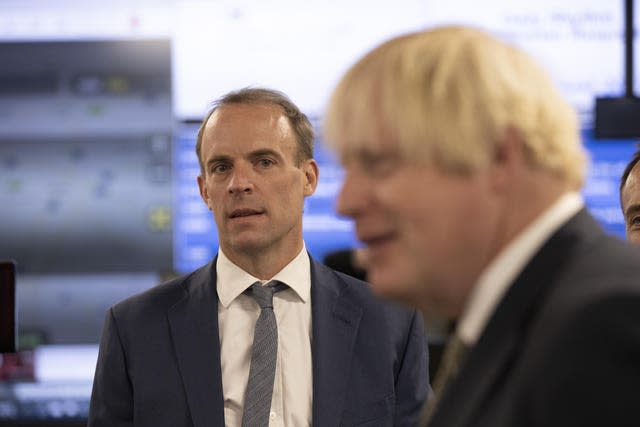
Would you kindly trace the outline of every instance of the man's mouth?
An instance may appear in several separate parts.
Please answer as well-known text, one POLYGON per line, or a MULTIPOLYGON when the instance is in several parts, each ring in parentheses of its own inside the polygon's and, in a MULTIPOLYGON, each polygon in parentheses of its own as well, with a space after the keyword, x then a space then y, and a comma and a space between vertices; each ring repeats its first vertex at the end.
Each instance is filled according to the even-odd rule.
POLYGON ((233 211, 232 211, 230 215, 229 216, 231 219, 250 216, 255 215, 259 215, 263 213, 263 211, 256 210, 252 209, 237 209, 233 211))
POLYGON ((390 232, 388 233, 370 234, 362 235, 358 236, 361 241, 366 245, 370 247, 378 245, 385 243, 389 241, 393 238, 394 234, 390 232))

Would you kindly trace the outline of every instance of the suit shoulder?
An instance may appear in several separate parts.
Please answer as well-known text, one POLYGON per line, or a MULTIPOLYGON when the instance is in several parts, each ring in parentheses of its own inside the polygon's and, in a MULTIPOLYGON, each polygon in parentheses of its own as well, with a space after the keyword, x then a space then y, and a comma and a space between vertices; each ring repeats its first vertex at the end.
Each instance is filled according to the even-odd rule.
POLYGON ((170 279, 139 293, 133 295, 115 304, 112 308, 114 313, 117 317, 128 316, 151 316, 154 312, 163 313, 168 309, 179 301, 187 296, 191 287, 198 276, 201 274, 204 267, 193 272, 170 279))
POLYGON ((327 267, 327 269, 339 279, 345 282, 348 286, 352 287, 356 292, 360 291, 371 295, 371 288, 369 283, 362 280, 336 270, 331 269, 327 267))
POLYGON ((545 247, 548 252, 560 254, 561 266, 572 274, 581 273, 586 276, 598 277, 615 275, 616 271, 635 273, 640 272, 640 248, 633 246, 619 238, 606 233, 601 226, 587 211, 583 209, 558 230, 547 243, 545 247))
POLYGON ((364 281, 335 270, 323 265, 319 265, 319 269, 324 270, 324 275, 332 278, 340 284, 339 288, 344 297, 348 297, 351 301, 363 308, 383 313, 390 319, 402 322, 406 322, 413 318, 416 312, 415 310, 407 307, 376 296, 370 284, 364 281))
POLYGON ((617 238, 605 234, 588 241, 587 243, 570 248, 564 254, 560 266, 553 275, 551 289, 547 299, 550 312, 565 316, 576 315, 588 307, 597 306, 608 301, 614 301, 620 299, 634 300, 640 297, 640 250, 617 238))
POLYGON ((579 256, 571 271, 582 276, 586 282, 600 283, 608 289, 613 290, 619 286, 628 287, 640 291, 640 250, 615 237, 605 236, 596 241, 579 256), (603 282, 605 277, 607 283, 603 282))

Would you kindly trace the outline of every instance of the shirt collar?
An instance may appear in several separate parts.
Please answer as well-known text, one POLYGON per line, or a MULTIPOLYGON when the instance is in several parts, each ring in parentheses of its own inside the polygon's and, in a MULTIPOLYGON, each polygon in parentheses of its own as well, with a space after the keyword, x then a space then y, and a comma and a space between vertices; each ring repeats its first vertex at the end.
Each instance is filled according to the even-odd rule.
MULTIPOLYGON (((250 286, 257 281, 262 281, 243 270, 232 262, 224 253, 220 247, 216 264, 217 280, 216 287, 220 303, 226 307, 250 286)), ((306 252, 306 247, 303 241, 303 248, 295 258, 280 271, 269 280, 277 280, 282 282, 289 286, 298 296, 305 304, 309 300, 310 294, 311 279, 310 274, 310 259, 306 252)))
POLYGON ((549 237, 583 207, 583 199, 578 193, 573 192, 563 195, 510 242, 487 267, 480 276, 470 295, 465 309, 458 323, 456 333, 466 344, 471 345, 475 344, 502 297, 521 271, 549 237))

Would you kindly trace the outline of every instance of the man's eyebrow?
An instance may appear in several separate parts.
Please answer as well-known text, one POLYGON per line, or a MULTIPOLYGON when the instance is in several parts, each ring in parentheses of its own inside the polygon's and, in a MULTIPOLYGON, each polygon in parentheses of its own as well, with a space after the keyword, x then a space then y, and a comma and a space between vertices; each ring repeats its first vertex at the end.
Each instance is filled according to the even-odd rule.
POLYGON ((629 205, 625 211, 625 218, 628 218, 630 215, 635 214, 640 212, 640 203, 637 203, 629 205))
POLYGON ((206 165, 210 165, 214 163, 229 161, 231 160, 231 157, 227 155, 216 155, 206 161, 206 165))
POLYGON ((355 158, 366 161, 378 160, 381 158, 387 158, 391 159, 399 157, 399 153, 395 150, 387 149, 383 149, 375 147, 373 148, 367 146, 363 146, 353 150, 351 150, 347 153, 346 153, 345 157, 354 159, 355 158))
POLYGON ((251 159, 256 159, 265 156, 270 156, 275 157, 278 159, 282 159, 282 155, 278 152, 272 149, 265 148, 263 149, 258 149, 253 151, 249 153, 247 157, 251 159))

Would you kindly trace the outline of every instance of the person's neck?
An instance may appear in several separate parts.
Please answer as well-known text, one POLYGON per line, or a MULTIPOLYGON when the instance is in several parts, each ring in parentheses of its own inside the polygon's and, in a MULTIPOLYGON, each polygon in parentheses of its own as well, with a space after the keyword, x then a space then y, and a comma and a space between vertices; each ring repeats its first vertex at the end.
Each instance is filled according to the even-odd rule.
POLYGON ((510 242, 565 194, 572 191, 569 185, 563 180, 543 171, 536 171, 528 176, 526 180, 514 189, 505 205, 503 218, 500 223, 502 232, 496 241, 493 253, 498 253, 504 246, 510 242))
POLYGON ((261 280, 268 280, 272 278, 286 266, 299 254, 303 247, 302 241, 297 245, 293 245, 282 248, 272 248, 268 250, 258 249, 250 251, 241 252, 230 250, 223 248, 222 250, 229 260, 246 272, 261 280))

